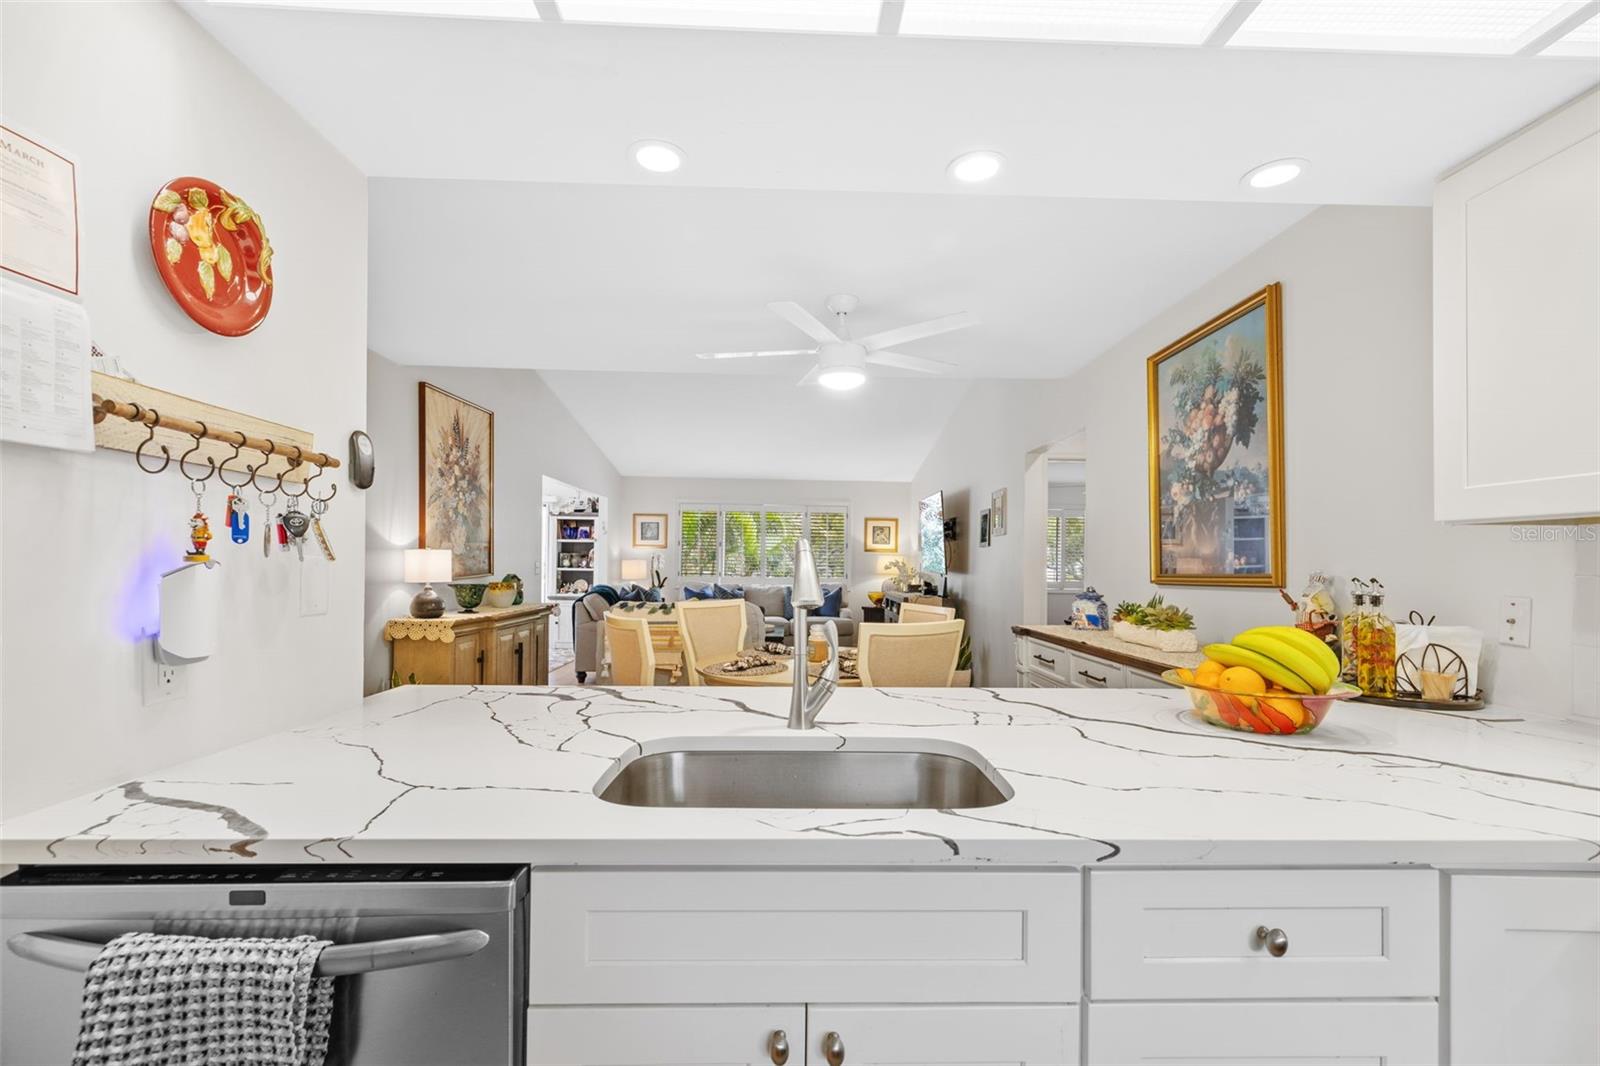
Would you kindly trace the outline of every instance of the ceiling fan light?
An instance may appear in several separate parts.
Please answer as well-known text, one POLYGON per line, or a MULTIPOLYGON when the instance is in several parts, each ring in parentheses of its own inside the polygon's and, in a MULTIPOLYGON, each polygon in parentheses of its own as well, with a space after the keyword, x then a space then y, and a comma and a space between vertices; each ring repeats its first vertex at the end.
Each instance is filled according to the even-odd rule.
POLYGON ((840 367, 823 371, 817 377, 818 384, 835 391, 848 391, 862 386, 866 380, 866 374, 859 369, 848 367, 840 367))
POLYGON ((965 184, 975 184, 988 181, 998 175, 1003 166, 1003 157, 997 152, 985 150, 966 153, 957 157, 949 164, 948 173, 955 181, 965 184))
POLYGON ((683 151, 676 146, 668 142, 657 140, 643 140, 634 143, 629 149, 634 160, 641 168, 654 173, 670 173, 679 169, 683 161, 683 151))

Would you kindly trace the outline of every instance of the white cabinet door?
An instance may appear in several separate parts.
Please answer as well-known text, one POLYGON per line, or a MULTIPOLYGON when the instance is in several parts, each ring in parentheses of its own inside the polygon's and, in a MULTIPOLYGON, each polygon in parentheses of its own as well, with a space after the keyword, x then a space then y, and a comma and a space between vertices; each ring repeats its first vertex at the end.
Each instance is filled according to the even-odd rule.
POLYGON ((1600 282, 1600 95, 1593 91, 1447 177, 1436 187, 1434 202, 1434 513, 1440 521, 1483 521, 1573 517, 1600 514, 1600 435, 1595 432, 1595 411, 1600 408, 1600 317, 1594 305, 1600 282))
MULTIPOLYGON (((1361 1066, 1411 1066, 1438 1063, 1438 1017, 1435 1003, 1409 1001, 1361 1003, 1301 1002, 1122 1004, 1090 1004, 1087 1020, 1088 1038, 1087 1061, 1095 1066, 1156 1063, 1166 1066, 1258 1063, 1276 1066, 1361 1066)), ((1506 1062, 1534 1062, 1527 1058, 1513 1058, 1506 1062)))
POLYGON ((1600 1062, 1600 1023, 1595 1016, 1600 999, 1600 876, 1578 874, 1541 876, 1459 876, 1451 878, 1451 959, 1447 1000, 1451 1062, 1458 1064, 1502 1063, 1589 1064, 1600 1062))
POLYGON ((1069 1066, 1078 1062, 1078 1009, 1074 1006, 845 1006, 811 1005, 808 1010, 808 1035, 805 1066, 829 1066, 829 1043, 845 1066, 937 1066, 954 1063, 963 1066, 1069 1066))
POLYGON ((529 1012, 527 1066, 762 1066, 782 1062, 797 1066, 804 1062, 805 1011, 802 1005, 767 1006, 651 1007, 538 1007, 529 1012))

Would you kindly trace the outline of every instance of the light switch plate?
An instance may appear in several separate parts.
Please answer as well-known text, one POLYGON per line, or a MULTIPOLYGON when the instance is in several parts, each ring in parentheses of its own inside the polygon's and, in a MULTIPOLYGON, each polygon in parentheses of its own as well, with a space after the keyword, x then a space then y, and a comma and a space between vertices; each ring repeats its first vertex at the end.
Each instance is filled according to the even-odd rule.
POLYGON ((1502 599, 1501 604, 1500 643, 1517 647, 1529 647, 1531 643, 1531 599, 1523 596, 1513 596, 1502 599))

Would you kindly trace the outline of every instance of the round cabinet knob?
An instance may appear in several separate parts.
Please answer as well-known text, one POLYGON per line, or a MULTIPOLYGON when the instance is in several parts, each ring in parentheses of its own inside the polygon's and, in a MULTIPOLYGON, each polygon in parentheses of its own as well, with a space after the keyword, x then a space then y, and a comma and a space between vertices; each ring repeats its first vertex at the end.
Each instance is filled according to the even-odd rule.
POLYGON ((769 1040, 768 1049, 771 1062, 776 1066, 784 1066, 789 1061, 790 1049, 785 1030, 777 1030, 772 1032, 769 1040))
POLYGON ((1282 957, 1288 952, 1288 936, 1281 928, 1269 928, 1265 926, 1258 926, 1255 933, 1257 943, 1265 946, 1272 957, 1282 957))
POLYGON ((845 1062, 845 1049, 840 1035, 836 1032, 829 1032, 823 1037, 822 1047, 828 1066, 842 1066, 845 1062))

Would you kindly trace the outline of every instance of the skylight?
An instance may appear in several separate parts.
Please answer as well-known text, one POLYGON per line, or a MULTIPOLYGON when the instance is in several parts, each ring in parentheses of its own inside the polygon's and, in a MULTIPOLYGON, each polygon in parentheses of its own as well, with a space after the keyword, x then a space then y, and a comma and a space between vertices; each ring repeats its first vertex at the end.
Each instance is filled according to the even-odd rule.
POLYGON ((1434 0, 1341 0, 1337 3, 1308 4, 1300 0, 1263 0, 1228 42, 1234 46, 1499 55, 1512 55, 1540 33, 1584 6, 1572 0, 1434 0))
POLYGON ((321 10, 384 15, 415 15, 470 18, 521 19, 537 20, 540 16, 533 0, 208 0, 214 4, 231 6, 321 10))
POLYGON ((1034 40, 1067 40, 1158 44, 1200 44, 1232 4, 1227 0, 1148 0, 1138 3, 1112 0, 905 0, 899 26, 901 35, 1034 40))
POLYGON ((880 0, 806 0, 802 3, 767 0, 560 0, 559 9, 565 21, 657 26, 802 32, 838 32, 873 33, 877 30, 880 11, 880 0))

